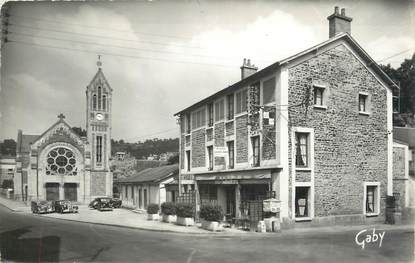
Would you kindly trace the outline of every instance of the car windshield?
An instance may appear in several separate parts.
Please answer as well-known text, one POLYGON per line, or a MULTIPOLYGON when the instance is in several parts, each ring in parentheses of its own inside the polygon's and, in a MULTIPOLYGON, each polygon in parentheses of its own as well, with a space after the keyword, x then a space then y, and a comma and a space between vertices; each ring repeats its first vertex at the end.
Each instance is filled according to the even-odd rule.
POLYGON ((101 202, 109 202, 112 200, 109 198, 101 198, 101 202))

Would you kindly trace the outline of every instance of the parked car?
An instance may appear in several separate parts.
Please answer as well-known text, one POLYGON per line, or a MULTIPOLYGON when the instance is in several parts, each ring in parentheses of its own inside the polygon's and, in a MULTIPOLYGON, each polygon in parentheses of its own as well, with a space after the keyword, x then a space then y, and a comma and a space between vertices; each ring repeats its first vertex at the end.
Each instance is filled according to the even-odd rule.
POLYGON ((113 208, 120 208, 122 204, 122 200, 121 200, 118 198, 112 198, 111 200, 113 208))
POLYGON ((71 201, 67 200, 59 200, 53 202, 54 204, 55 211, 59 213, 78 213, 78 206, 73 204, 71 201))
POLYGON ((98 209, 100 203, 102 202, 106 202, 109 200, 110 203, 112 208, 120 208, 122 203, 122 201, 121 200, 117 198, 103 197, 99 197, 90 202, 89 207, 94 209, 98 209))
POLYGON ((100 198, 98 203, 97 208, 100 211, 111 211, 113 210, 113 206, 111 200, 111 198, 100 198))
POLYGON ((43 201, 32 201, 31 204, 31 209, 32 213, 42 214, 47 213, 51 213, 55 211, 52 203, 53 202, 41 200, 43 201))

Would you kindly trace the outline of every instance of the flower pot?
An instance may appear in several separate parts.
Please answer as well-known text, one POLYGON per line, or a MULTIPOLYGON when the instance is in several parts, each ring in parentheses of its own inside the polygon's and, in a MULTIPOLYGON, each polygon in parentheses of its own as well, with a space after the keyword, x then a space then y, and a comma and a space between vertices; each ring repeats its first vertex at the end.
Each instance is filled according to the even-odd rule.
POLYGON ((163 222, 172 223, 172 222, 176 222, 177 218, 177 216, 175 215, 164 215, 163 213, 162 220, 163 222))
POLYGON ((193 226, 194 224, 194 219, 191 217, 177 217, 177 221, 175 222, 179 225, 186 226, 193 226))
POLYGON ((216 232, 217 231, 223 231, 223 228, 221 223, 216 221, 207 221, 202 219, 201 223, 202 227, 202 228, 207 230, 216 232))
POLYGON ((147 219, 150 220, 155 221, 159 220, 159 214, 148 214, 148 215, 147 219))

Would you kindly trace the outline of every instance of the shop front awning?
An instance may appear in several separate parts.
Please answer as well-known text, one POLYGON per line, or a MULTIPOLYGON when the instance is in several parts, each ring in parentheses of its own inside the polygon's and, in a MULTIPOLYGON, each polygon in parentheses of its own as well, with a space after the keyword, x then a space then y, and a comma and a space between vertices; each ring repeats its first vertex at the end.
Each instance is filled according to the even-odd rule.
POLYGON ((230 184, 244 182, 248 181, 257 182, 261 181, 268 182, 271 178, 271 170, 243 170, 245 171, 225 172, 227 173, 220 172, 216 173, 200 174, 195 175, 195 179, 198 183, 202 183, 204 181, 213 181, 218 183, 226 183, 230 184))

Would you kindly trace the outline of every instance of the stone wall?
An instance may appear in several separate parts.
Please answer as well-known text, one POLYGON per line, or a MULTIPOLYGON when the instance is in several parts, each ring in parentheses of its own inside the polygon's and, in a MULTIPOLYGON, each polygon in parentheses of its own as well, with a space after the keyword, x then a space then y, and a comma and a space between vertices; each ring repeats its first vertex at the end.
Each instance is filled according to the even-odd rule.
POLYGON ((205 129, 203 128, 192 132, 191 141, 192 141, 191 146, 192 164, 192 168, 197 167, 204 167, 206 164, 205 157, 206 159, 205 148, 205 129))
POLYGON ((236 158, 236 163, 243 163, 248 161, 248 134, 247 123, 248 119, 246 114, 236 118, 235 122, 236 124, 236 144, 235 142, 236 148, 236 153, 235 160, 236 158))
POLYGON ((405 162, 408 162, 405 158, 405 148, 399 147, 394 147, 393 150, 393 193, 399 193, 399 201, 401 208, 405 207, 405 202, 406 188, 405 190, 406 183, 408 183, 406 178, 405 177, 405 162))
MULTIPOLYGON (((289 131, 290 135, 293 127, 305 127, 314 129, 314 155, 315 217, 324 216, 354 214, 362 214, 364 189, 363 182, 372 182, 377 181, 381 183, 380 188, 381 203, 380 212, 384 213, 385 199, 387 187, 387 117, 386 90, 364 66, 353 55, 346 47, 340 45, 301 63, 289 69, 289 105, 302 105, 289 108, 289 131), (326 101, 327 109, 313 108, 313 84, 319 84, 326 85, 326 91, 328 95, 326 101), (358 92, 366 92, 370 94, 371 108, 370 115, 360 115, 358 111, 358 92)), ((291 136, 289 137, 289 164, 292 165, 291 154, 292 148, 291 136)))
POLYGON ((104 172, 91 172, 91 184, 90 182, 91 188, 91 196, 105 196, 106 194, 106 173, 104 172))

